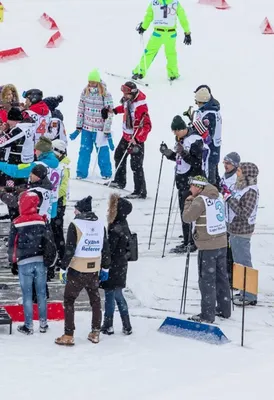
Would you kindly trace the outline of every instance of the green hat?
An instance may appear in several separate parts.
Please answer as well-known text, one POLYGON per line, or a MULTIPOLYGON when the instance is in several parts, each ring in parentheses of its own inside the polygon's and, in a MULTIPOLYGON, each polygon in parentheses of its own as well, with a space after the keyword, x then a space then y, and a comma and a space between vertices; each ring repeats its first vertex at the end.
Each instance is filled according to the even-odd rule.
POLYGON ((202 189, 203 188, 208 184, 208 180, 203 176, 199 175, 198 176, 192 177, 189 179, 189 184, 192 185, 193 185, 202 189))
POLYGON ((35 149, 40 151, 43 152, 43 153, 52 151, 52 144, 51 140, 45 137, 46 136, 41 136, 39 140, 35 146, 35 149))
POLYGON ((175 131, 179 130, 183 130, 187 128, 187 126, 185 122, 182 118, 182 117, 178 115, 174 117, 172 122, 171 125, 171 130, 175 131))
POLYGON ((100 83, 101 81, 100 74, 98 70, 97 69, 93 69, 89 74, 88 76, 88 80, 89 82, 91 81, 100 83))

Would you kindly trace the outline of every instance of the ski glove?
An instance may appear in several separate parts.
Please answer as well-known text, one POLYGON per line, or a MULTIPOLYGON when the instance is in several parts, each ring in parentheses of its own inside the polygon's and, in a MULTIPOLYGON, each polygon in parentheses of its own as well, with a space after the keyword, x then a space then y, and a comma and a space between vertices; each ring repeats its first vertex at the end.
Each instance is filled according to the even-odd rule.
POLYGON ((103 282, 108 280, 109 276, 109 270, 107 269, 103 269, 103 268, 100 270, 99 279, 102 283, 103 282))
POLYGON ((59 276, 59 278, 62 284, 66 284, 67 280, 67 271, 65 270, 60 269, 59 276))
POLYGON ((103 120, 104 120, 108 119, 109 109, 109 107, 103 107, 101 111, 101 115, 103 120))
POLYGON ((161 154, 165 154, 164 153, 168 148, 168 147, 164 142, 162 143, 161 143, 160 147, 159 151, 160 149, 161 154))
POLYGON ((80 129, 76 129, 74 132, 69 135, 69 136, 72 141, 76 139, 80 133, 81 132, 80 129))
POLYGON ((142 22, 136 27, 136 31, 140 34, 142 35, 142 34, 147 30, 142 27, 142 22))
POLYGON ((14 276, 18 275, 18 267, 17 263, 12 263, 11 266, 11 271, 14 276))
POLYGON ((184 44, 186 45, 190 45, 192 44, 191 33, 185 33, 184 44))

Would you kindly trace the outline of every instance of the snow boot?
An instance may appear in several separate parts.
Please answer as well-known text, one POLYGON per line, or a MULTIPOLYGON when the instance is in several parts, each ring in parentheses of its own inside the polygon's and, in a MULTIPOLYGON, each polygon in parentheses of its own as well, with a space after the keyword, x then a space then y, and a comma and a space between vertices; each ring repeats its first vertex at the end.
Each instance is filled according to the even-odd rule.
POLYGON ((136 73, 132 75, 132 79, 134 80, 143 79, 144 76, 142 74, 136 73))
POLYGON ((101 330, 93 330, 89 333, 88 338, 88 340, 95 344, 99 343, 100 331, 101 330))
POLYGON ((192 315, 194 316, 188 318, 188 320, 200 323, 210 323, 208 324, 214 323, 214 320, 212 321, 207 320, 201 317, 203 316, 200 314, 196 315, 192 315))
POLYGON ((233 299, 233 304, 237 306, 243 307, 243 304, 245 304, 245 306, 256 306, 257 304, 257 300, 251 300, 247 298, 245 298, 245 302, 243 297, 242 295, 240 296, 234 296, 233 299))
POLYGON ((123 333, 126 335, 131 335, 132 333, 132 329, 130 321, 129 315, 124 315, 126 316, 121 316, 122 321, 123 325, 123 333))
POLYGON ((74 343, 74 338, 73 336, 65 335, 65 334, 60 337, 55 339, 55 344, 65 346, 72 346, 76 343, 74 343))
POLYGON ((40 333, 46 333, 47 332, 49 328, 48 324, 44 325, 46 326, 40 326, 40 333))
POLYGON ((117 182, 113 181, 109 184, 110 183, 105 183, 104 185, 109 187, 112 188, 120 189, 124 189, 124 187, 121 187, 117 182))
POLYGON ((33 333, 33 329, 30 329, 25 326, 25 325, 21 325, 17 327, 17 331, 26 335, 32 335, 33 333))
POLYGON ((111 335, 114 334, 113 323, 113 318, 105 318, 102 326, 100 332, 107 335, 111 335))
POLYGON ((146 195, 144 194, 139 194, 135 192, 132 193, 123 197, 126 199, 146 199, 146 195))

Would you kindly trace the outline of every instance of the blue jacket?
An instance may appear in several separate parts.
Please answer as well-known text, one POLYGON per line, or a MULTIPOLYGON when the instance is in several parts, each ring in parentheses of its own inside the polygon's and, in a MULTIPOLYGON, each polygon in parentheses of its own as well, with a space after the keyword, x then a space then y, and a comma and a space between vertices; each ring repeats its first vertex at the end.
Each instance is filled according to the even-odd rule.
MULTIPOLYGON (((4 162, 0 162, 0 171, 4 172, 7 175, 13 178, 28 178, 33 168, 37 163, 37 162, 33 162, 28 164, 22 164, 16 165, 12 164, 8 164, 4 162)), ((59 164, 59 161, 52 150, 51 152, 41 153, 38 158, 38 162, 41 162, 45 164, 50 168, 57 168, 59 164)), ((57 216, 57 202, 52 203, 52 210, 51 217, 54 218, 57 216)))
MULTIPOLYGON (((207 120, 209 121, 209 125, 205 124, 207 125, 209 129, 209 133, 212 139, 213 139, 213 138, 215 134, 216 124, 216 116, 215 112, 221 111, 220 110, 220 104, 215 98, 211 97, 211 99, 201 107, 199 109, 202 113, 207 112, 207 113, 202 119, 202 121, 207 120), (213 111, 212 113, 209 111, 213 111)), ((222 148, 214 146, 213 140, 210 142, 209 147, 211 151, 209 159, 209 162, 218 163, 220 160, 220 149, 222 148)))

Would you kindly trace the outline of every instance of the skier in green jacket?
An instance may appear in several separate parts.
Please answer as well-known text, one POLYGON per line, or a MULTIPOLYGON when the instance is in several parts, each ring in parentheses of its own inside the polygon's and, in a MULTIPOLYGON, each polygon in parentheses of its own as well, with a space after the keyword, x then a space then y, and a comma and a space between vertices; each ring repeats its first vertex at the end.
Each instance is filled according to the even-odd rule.
POLYGON ((167 60, 167 68, 168 78, 171 80, 177 79, 179 75, 177 60, 176 42, 177 32, 177 16, 185 34, 184 44, 191 45, 191 36, 189 24, 185 11, 178 0, 151 0, 146 12, 144 20, 137 28, 137 31, 142 35, 149 27, 153 20, 154 30, 139 64, 133 71, 132 79, 141 79, 145 76, 148 69, 163 44, 165 47, 165 52, 167 60))

